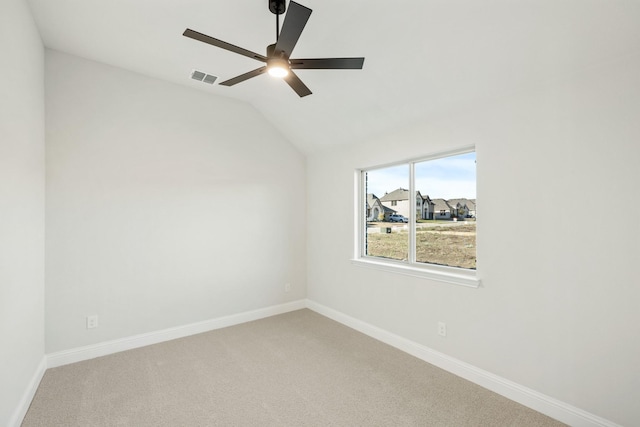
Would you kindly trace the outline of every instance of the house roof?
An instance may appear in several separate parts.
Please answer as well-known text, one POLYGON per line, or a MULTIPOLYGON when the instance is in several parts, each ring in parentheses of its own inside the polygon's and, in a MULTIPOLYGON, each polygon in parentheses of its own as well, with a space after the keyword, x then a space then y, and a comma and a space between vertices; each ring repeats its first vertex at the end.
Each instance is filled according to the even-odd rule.
MULTIPOLYGON (((390 193, 384 194, 386 195, 379 199, 383 202, 408 200, 409 190, 401 188, 398 188, 390 193)), ((431 198, 427 195, 423 195, 418 189, 415 194, 420 197, 425 201, 432 202, 431 198)))
POLYGON ((468 210, 475 210, 476 206, 475 205, 475 199, 457 198, 459 199, 449 199, 447 200, 448 202, 451 206, 455 206, 459 204, 462 206, 466 206, 468 210))
MULTIPOLYGON (((389 193, 387 193, 379 200, 384 201, 395 201, 408 200, 409 190, 401 188, 399 188, 389 193)), ((416 195, 424 199, 420 191, 416 191, 416 195)))
MULTIPOLYGON (((458 198, 456 199, 447 199, 447 200, 440 198, 431 199, 428 195, 422 196, 418 190, 417 194, 425 200, 428 200, 434 204, 434 210, 450 210, 458 205, 464 206, 466 205, 469 210, 475 210, 475 199, 458 198)), ((386 195, 378 199, 382 202, 408 200, 409 190, 401 188, 398 188, 390 193, 384 194, 386 195)), ((368 193, 367 197, 371 196, 368 193)), ((370 205, 371 202, 367 201, 370 205)))
POLYGON ((372 193, 368 193, 367 196, 367 208, 373 208, 373 207, 376 203, 382 208, 384 213, 394 213, 397 211, 393 209, 382 204, 379 198, 372 193))
POLYGON ((408 198, 409 190, 401 188, 399 188, 389 193, 385 194, 380 200, 384 202, 387 201, 393 201, 408 200, 408 198))
POLYGON ((449 210, 449 212, 452 208, 445 199, 438 198, 434 199, 431 200, 434 204, 434 210, 436 211, 445 210, 449 210))
POLYGON ((372 193, 368 193, 367 196, 367 207, 372 207, 376 202, 380 205, 382 206, 382 203, 381 203, 379 198, 374 194, 372 193))
POLYGON ((387 206, 382 205, 383 209, 385 213, 390 213, 388 214, 396 213, 397 211, 387 206))

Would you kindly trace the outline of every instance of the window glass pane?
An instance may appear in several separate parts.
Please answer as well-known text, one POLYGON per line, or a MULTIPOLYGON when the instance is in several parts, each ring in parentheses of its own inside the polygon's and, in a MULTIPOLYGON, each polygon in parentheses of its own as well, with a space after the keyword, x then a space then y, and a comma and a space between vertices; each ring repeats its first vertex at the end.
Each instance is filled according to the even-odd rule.
POLYGON ((416 209, 416 261, 420 262, 472 269, 476 269, 476 158, 475 152, 415 163, 416 209), (422 200, 422 208, 418 207, 420 196, 422 200))
POLYGON ((365 214, 366 218, 365 249, 365 255, 400 260, 407 260, 409 239, 408 228, 408 214, 410 207, 408 195, 409 181, 409 165, 404 165, 372 170, 362 173, 365 184, 366 204, 365 214))

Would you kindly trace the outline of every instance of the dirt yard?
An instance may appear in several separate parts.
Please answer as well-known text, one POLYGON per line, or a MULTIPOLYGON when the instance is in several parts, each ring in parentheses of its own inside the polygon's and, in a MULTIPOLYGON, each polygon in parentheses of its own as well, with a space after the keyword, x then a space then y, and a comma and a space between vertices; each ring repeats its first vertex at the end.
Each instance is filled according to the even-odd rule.
MULTIPOLYGON (((438 224, 434 225, 417 224, 416 237, 416 261, 471 269, 476 269, 476 222, 463 222, 462 223, 438 224)), ((408 256, 408 231, 402 227, 392 228, 392 233, 381 232, 377 233, 367 233, 367 255, 400 260, 406 260, 408 256)), ((383 229, 386 229, 385 224, 381 224, 383 229)))

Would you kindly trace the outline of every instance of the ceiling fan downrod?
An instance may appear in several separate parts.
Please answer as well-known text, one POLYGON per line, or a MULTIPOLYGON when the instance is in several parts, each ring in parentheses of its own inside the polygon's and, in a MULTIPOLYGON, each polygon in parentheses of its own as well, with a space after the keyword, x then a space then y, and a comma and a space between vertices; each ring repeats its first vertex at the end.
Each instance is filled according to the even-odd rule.
POLYGON ((286 0, 269 0, 269 10, 276 15, 276 44, 278 40, 280 32, 279 15, 284 13, 286 9, 286 0))

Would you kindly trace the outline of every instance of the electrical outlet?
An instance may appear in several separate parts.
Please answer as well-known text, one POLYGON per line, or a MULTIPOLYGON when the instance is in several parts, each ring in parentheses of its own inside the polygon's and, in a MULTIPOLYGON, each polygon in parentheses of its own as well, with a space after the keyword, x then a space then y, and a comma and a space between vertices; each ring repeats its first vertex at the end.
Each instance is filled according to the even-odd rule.
POLYGON ((98 315, 91 315, 86 317, 86 325, 87 329, 97 328, 98 326, 98 315))
POLYGON ((438 334, 441 336, 445 337, 447 334, 446 327, 446 323, 438 321, 438 334))
POLYGON ((290 283, 286 283, 284 286, 285 292, 290 292, 291 290, 291 285, 290 283))

